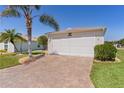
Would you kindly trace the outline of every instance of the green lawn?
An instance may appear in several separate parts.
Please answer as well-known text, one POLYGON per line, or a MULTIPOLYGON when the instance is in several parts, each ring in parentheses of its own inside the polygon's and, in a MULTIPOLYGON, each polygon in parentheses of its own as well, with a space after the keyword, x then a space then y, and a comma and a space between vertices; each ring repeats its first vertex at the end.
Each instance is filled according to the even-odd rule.
POLYGON ((16 55, 10 54, 8 55, 0 55, 0 69, 1 69, 14 66, 17 65, 21 64, 18 62, 19 58, 23 57, 25 55, 16 55))
MULTIPOLYGON (((19 58, 26 56, 28 53, 29 52, 24 52, 24 54, 22 55, 17 55, 13 53, 12 54, 0 55, 0 69, 1 69, 14 66, 17 65, 21 64, 18 62, 19 58)), ((41 54, 44 52, 40 50, 36 50, 32 51, 33 56, 34 55, 41 54)))
POLYGON ((102 88, 124 88, 124 50, 118 50, 117 54, 118 58, 120 58, 122 62, 118 63, 98 63, 94 62, 92 69, 91 76, 92 81, 95 87, 102 88))

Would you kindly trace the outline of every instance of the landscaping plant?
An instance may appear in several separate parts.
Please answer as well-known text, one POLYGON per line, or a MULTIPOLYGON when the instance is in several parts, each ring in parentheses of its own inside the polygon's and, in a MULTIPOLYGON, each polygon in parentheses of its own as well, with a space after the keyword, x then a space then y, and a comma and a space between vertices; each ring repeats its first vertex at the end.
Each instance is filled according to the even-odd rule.
POLYGON ((117 49, 111 44, 103 44, 101 45, 96 45, 95 48, 95 59, 103 61, 110 61, 115 60, 116 55, 117 51, 117 49))
POLYGON ((0 50, 0 55, 3 55, 1 54, 8 52, 5 50, 0 50))

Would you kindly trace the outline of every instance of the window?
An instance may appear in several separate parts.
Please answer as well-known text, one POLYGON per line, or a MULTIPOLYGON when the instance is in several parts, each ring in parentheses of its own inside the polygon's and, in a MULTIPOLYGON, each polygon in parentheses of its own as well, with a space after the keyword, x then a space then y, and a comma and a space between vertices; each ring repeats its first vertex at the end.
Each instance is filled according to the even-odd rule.
POLYGON ((5 41, 4 44, 4 49, 7 50, 8 50, 8 41, 5 41))
POLYGON ((8 49, 8 45, 4 45, 4 49, 7 50, 8 49))

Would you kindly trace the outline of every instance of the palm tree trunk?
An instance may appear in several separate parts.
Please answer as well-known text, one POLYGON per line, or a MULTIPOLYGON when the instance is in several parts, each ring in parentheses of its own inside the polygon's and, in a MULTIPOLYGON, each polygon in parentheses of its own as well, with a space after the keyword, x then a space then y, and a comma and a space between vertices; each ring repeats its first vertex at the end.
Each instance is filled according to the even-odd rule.
POLYGON ((22 39, 21 42, 20 49, 21 55, 22 53, 22 39))
POLYGON ((27 28, 28 32, 27 30, 28 34, 28 49, 29 57, 32 58, 32 50, 31 46, 32 42, 32 29, 31 28, 27 28))
POLYGON ((16 51, 14 52, 18 52, 18 50, 14 42, 12 41, 10 42, 13 44, 16 51))
POLYGON ((29 58, 32 58, 32 50, 31 46, 32 42, 32 20, 29 15, 27 15, 26 20, 26 24, 28 37, 28 52, 29 58))

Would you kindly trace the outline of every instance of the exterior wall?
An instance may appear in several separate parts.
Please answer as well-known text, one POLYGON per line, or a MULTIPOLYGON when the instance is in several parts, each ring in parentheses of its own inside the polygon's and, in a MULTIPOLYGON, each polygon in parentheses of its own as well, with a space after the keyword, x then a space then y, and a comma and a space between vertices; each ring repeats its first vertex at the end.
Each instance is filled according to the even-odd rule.
MULTIPOLYGON (((22 42, 24 43, 16 43, 16 48, 17 46, 18 51, 27 51, 28 49, 28 43, 26 42, 22 42)), ((42 48, 44 47, 40 45, 40 47, 38 47, 38 43, 34 41, 32 43, 32 50, 44 49, 42 48)))
POLYGON ((8 48, 7 52, 15 52, 15 49, 13 44, 9 42, 8 44, 8 48))
POLYGON ((0 43, 0 50, 3 50, 4 48, 4 43, 0 43))
MULTIPOLYGON (((6 45, 8 45, 8 49, 7 52, 14 52, 14 48, 13 44, 9 43, 6 45)), ((0 50, 4 50, 5 48, 4 47, 4 43, 0 43, 0 50)))
POLYGON ((49 34, 48 39, 48 50, 49 54, 56 54, 65 55, 80 56, 88 56, 93 57, 94 55, 94 49, 95 45, 99 44, 103 44, 104 42, 104 32, 100 32, 96 31, 98 32, 84 32, 76 33, 72 33, 72 36, 68 36, 68 34, 66 33, 55 35, 51 34, 53 35, 49 34))

